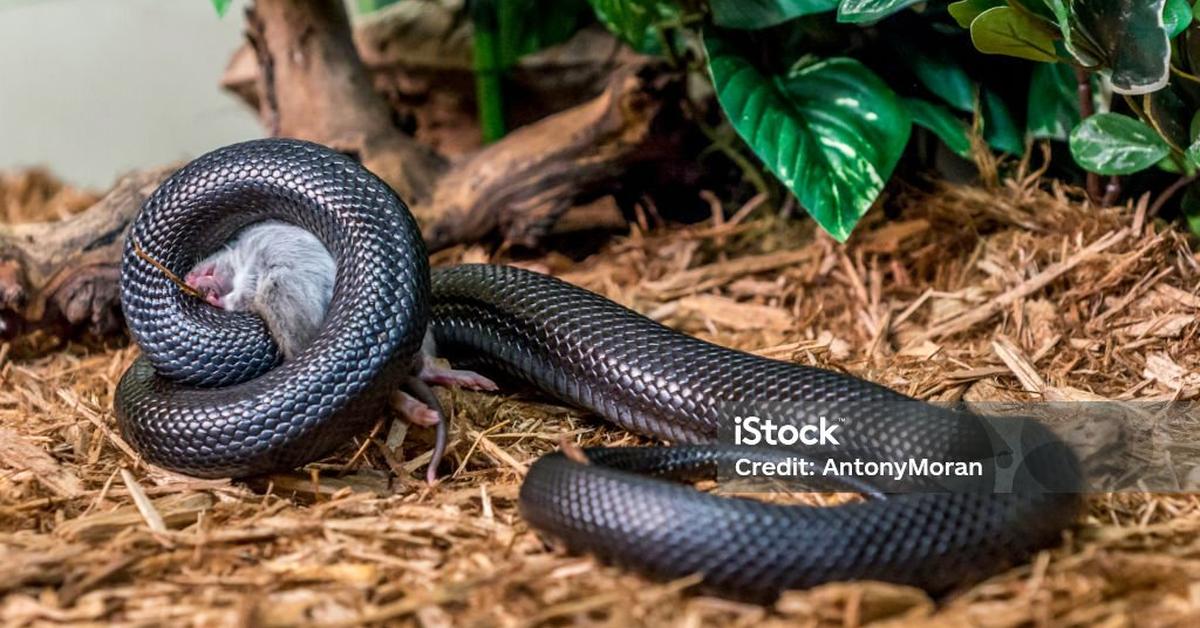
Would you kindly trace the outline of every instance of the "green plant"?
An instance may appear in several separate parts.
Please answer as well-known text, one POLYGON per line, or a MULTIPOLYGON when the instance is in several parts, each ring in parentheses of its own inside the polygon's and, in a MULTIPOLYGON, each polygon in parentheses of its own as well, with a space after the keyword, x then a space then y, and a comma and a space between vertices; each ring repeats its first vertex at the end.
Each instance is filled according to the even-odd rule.
MULTIPOLYGON (((1188 186, 1200 176, 1200 22, 1195 19, 1200 3, 1187 0, 639 0, 467 0, 473 25, 477 95, 483 137, 488 142, 505 134, 503 89, 506 74, 520 57, 566 39, 594 16, 635 49, 667 58, 679 68, 704 73, 728 122, 713 129, 701 114, 692 116, 718 149, 733 160, 757 188, 775 190, 758 167, 769 170, 826 232, 843 241, 878 197, 915 137, 936 139, 962 158, 984 148, 1020 155, 1031 139, 1065 143, 1074 162, 1087 173, 1088 191, 1095 201, 1112 202, 1121 188, 1119 178, 1153 169, 1179 174, 1179 181, 1166 187, 1154 209, 1181 188, 1184 212, 1200 230, 1200 191, 1188 186), (1104 194, 1101 176, 1110 177, 1104 194)), ((398 0, 359 0, 369 10, 398 0)), ((219 13, 226 11, 230 0, 211 0, 219 13)))
POLYGON ((368 13, 373 12, 400 1, 401 0, 357 0, 357 8, 360 13, 368 13))
MULTIPOLYGON (((587 0, 466 0, 474 31, 473 48, 476 93, 481 131, 485 142, 495 141, 506 133, 503 95, 505 75, 521 57, 566 40, 590 20, 587 0)), ((369 13, 404 0, 357 0, 357 7, 360 13, 369 13)), ((219 16, 224 16, 233 0, 210 0, 219 16)))
MULTIPOLYGON (((1067 141, 1075 162, 1089 173, 1089 188, 1095 196, 1097 175, 1125 176, 1155 167, 1194 179, 1200 164, 1200 76, 1200 31, 1193 22, 1197 7, 1187 0, 963 0, 949 4, 948 10, 971 35, 975 47, 982 52, 1007 55, 1038 62, 1029 90, 1030 131, 1034 136, 1067 141), (1122 98, 1114 102, 1108 93, 1109 89, 1122 98)), ((1166 189, 1173 194, 1178 185, 1166 189)))
MULTIPOLYGON (((1062 133, 1069 126, 1068 142, 1075 162, 1087 171, 1093 196, 1098 174, 1109 175, 1112 179, 1154 168, 1183 175, 1177 185, 1168 186, 1152 208, 1161 208, 1165 199, 1195 179, 1200 165, 1200 101, 1200 27, 1194 21, 1197 6, 1186 0, 1073 0, 1026 0, 1005 2, 966 0, 949 5, 949 11, 960 15, 959 23, 975 35, 987 13, 1003 10, 1022 16, 1020 25, 1009 32, 1009 40, 1052 42, 1050 65, 1042 65, 1030 90, 1030 107, 1043 113, 1039 121, 1054 119, 1056 124, 1039 126, 1045 137, 1063 140, 1062 133), (1097 85, 1106 85, 1121 98, 1114 103, 1097 85), (1068 106, 1070 90, 1080 94, 1077 106, 1068 106), (1050 94, 1054 102, 1034 102, 1034 98, 1050 94)), ((1189 192, 1181 200, 1191 226, 1200 226, 1194 219, 1193 199, 1200 196, 1189 192)), ((1022 55, 1017 43, 1001 54, 1022 55)), ((982 52, 993 52, 986 43, 975 41, 982 52)))
POLYGON ((474 67, 476 78, 476 90, 481 128, 485 142, 495 141, 506 133, 503 102, 504 75, 524 56, 565 40, 575 33, 585 21, 587 14, 587 3, 583 0, 557 0, 553 2, 540 2, 536 0, 469 0, 468 5, 474 31, 474 67))
POLYGON ((1075 162, 1088 173, 1089 190, 1100 201, 1100 175, 1111 175, 1108 196, 1120 189, 1116 177, 1156 167, 1194 179, 1200 164, 1200 29, 1193 21, 1197 8, 1187 0, 962 0, 954 2, 916 2, 912 0, 590 0, 601 21, 630 44, 643 50, 674 45, 681 33, 697 40, 722 110, 745 144, 829 234, 844 240, 881 191, 900 158, 916 124, 934 135, 956 154, 969 156, 975 134, 993 149, 1019 155, 1029 139, 1066 141, 1075 162), (952 30, 955 24, 983 57, 965 58, 952 30), (1016 98, 1024 101, 1024 124, 1010 108, 1016 98), (821 45, 831 33, 841 33, 835 45, 821 45))
POLYGON ((700 56, 726 118, 747 147, 828 234, 844 241, 880 194, 906 150, 914 124, 928 130, 960 156, 971 154, 973 133, 995 148, 1015 154, 1024 151, 1024 136, 1003 97, 978 81, 945 49, 914 42, 927 33, 943 40, 949 20, 945 12, 927 10, 909 23, 917 32, 891 31, 873 24, 918 3, 910 0, 590 0, 599 20, 633 47, 681 59, 688 51, 700 56), (897 63, 917 87, 900 89, 883 79, 897 63), (905 47, 907 54, 890 58, 885 49, 892 45, 905 47))

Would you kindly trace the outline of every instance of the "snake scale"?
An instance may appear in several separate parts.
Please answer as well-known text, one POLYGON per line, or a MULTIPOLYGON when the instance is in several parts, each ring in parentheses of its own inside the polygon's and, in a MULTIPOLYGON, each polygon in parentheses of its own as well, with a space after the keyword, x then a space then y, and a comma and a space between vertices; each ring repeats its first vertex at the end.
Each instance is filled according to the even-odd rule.
POLYGON ((1012 492, 927 490, 888 495, 835 507, 788 506, 704 493, 678 481, 711 476, 716 466, 742 454, 716 442, 720 422, 733 409, 796 425, 815 423, 820 415, 849 417, 838 433, 845 451, 876 459, 919 457, 981 459, 994 458, 993 444, 980 417, 919 402, 875 384, 834 372, 758 357, 691 338, 567 282, 516 268, 481 264, 430 270, 418 227, 402 201, 381 181, 350 158, 312 143, 274 138, 233 145, 200 157, 173 175, 147 200, 127 239, 122 270, 122 303, 129 328, 142 353, 119 383, 114 406, 122 433, 151 463, 203 477, 237 477, 299 466, 327 454, 374 423, 390 390, 413 369, 427 328, 450 357, 488 366, 631 430, 673 442, 675 447, 587 449, 587 465, 555 452, 532 464, 520 492, 520 511, 531 525, 568 545, 661 579, 703 573, 703 587, 720 595, 768 601, 784 590, 849 579, 882 579, 939 592, 998 571, 1055 542, 1080 512, 1073 454, 1044 428, 1028 419, 1017 424, 1017 436, 1029 445, 1012 492), (337 260, 336 286, 323 329, 306 351, 284 364, 261 319, 249 314, 219 311, 182 292, 162 270, 180 275, 243 227, 268 218, 288 221, 315 233, 337 260))

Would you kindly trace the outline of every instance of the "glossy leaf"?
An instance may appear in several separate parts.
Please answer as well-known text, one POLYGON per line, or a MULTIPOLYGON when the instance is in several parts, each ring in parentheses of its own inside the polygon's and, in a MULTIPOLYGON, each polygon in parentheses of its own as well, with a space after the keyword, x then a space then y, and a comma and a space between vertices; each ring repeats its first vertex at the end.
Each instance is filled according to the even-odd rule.
POLYGON ((1175 155, 1168 155, 1154 165, 1164 172, 1168 172, 1174 174, 1182 174, 1185 169, 1180 164, 1175 155))
POLYGON ((950 3, 947 8, 948 12, 951 16, 958 24, 961 28, 969 28, 974 19, 984 12, 993 8, 1007 6, 1006 0, 960 0, 960 1, 950 3))
POLYGON ((1188 125, 1188 134, 1189 142, 1187 151, 1184 151, 1184 156, 1188 161, 1187 165, 1190 171, 1195 171, 1196 168, 1200 168, 1200 112, 1195 112, 1192 116, 1192 120, 1188 125))
POLYGON ((1163 22, 1169 38, 1173 38, 1179 35, 1189 26, 1193 19, 1193 9, 1188 0, 1166 0, 1163 11, 1163 22))
POLYGON ((935 135, 953 152, 965 158, 969 158, 971 153, 970 130, 968 124, 945 107, 920 99, 911 98, 904 100, 911 115, 913 123, 927 129, 935 135))
POLYGON ((1032 15, 1037 17, 1045 21, 1052 26, 1055 24, 1055 15, 1053 9, 1048 5, 1054 0, 1009 0, 1007 3, 1015 8, 1021 8, 1032 15))
POLYGON ((923 86, 961 112, 974 112, 976 87, 958 61, 943 49, 938 48, 923 52, 915 52, 907 55, 911 69, 923 86))
POLYGON ((1191 143, 1190 123, 1195 109, 1186 102, 1184 97, 1176 84, 1169 84, 1165 87, 1145 96, 1141 100, 1144 113, 1148 122, 1168 144, 1182 149, 1191 143))
POLYGON ((1072 67, 1064 62, 1055 64, 1037 64, 1032 71, 1029 91, 1027 113, 1027 131, 1035 138, 1046 138, 1066 141, 1072 129, 1080 122, 1079 104, 1075 74, 1072 67))
POLYGON ((1070 7, 1071 0, 1044 0, 1046 6, 1050 9, 1054 16, 1054 21, 1058 25, 1063 42, 1065 48, 1078 63, 1088 68, 1094 68, 1101 65, 1102 51, 1092 48, 1092 43, 1083 37, 1076 37, 1073 16, 1070 7))
POLYGON ((985 88, 982 95, 983 129, 983 136, 988 145, 997 150, 1014 155, 1020 155, 1024 153, 1024 137, 1007 105, 995 92, 985 88))
POLYGON ((1189 166, 1193 169, 1200 168, 1200 142, 1195 142, 1186 149, 1185 154, 1189 166))
POLYGON ((672 0, 588 0, 599 21, 613 33, 636 49, 643 52, 656 52, 659 47, 655 29, 656 25, 679 19, 680 8, 672 0))
POLYGON ((1090 117, 1079 124, 1070 135, 1070 150, 1076 162, 1082 167, 1092 172, 1107 175, 1126 175, 1146 169, 1165 157, 1169 152, 1169 148, 1153 129, 1136 119, 1116 113, 1102 113, 1090 117))
POLYGON ((1130 95, 1149 93, 1161 88, 1169 80, 1170 39, 1163 19, 1165 0, 1045 0, 1054 9, 1066 41, 1066 48, 1082 65, 1105 71, 1115 92, 1130 95))
POLYGON ((875 22, 916 3, 921 0, 840 0, 837 18, 839 22, 852 23, 875 22))
POLYGON ((978 16, 970 25, 971 38, 975 47, 982 52, 992 54, 999 54, 1043 62, 1053 62, 1057 60, 1054 44, 1054 33, 1045 23, 1022 12, 1007 6, 989 9, 978 16))
POLYGON ((231 3, 231 0, 211 0, 212 3, 219 17, 224 17, 225 13, 226 14, 231 3))
POLYGON ((707 34, 704 41, 718 101, 738 133, 765 165, 797 198, 814 219, 835 238, 844 241, 884 187, 903 151, 912 128, 907 107, 880 78, 854 59, 834 58, 811 64, 784 76, 765 75, 718 36, 707 34))
POLYGON ((708 0, 713 16, 713 20, 717 25, 730 28, 756 30, 774 26, 798 17, 831 11, 837 8, 839 0, 708 0))

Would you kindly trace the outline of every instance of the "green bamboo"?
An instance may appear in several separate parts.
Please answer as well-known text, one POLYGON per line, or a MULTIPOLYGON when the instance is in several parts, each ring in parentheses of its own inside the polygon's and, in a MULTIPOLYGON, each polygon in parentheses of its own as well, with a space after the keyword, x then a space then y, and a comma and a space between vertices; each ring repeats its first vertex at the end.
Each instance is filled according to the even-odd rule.
POLYGON ((503 72, 498 27, 498 2, 504 0, 475 0, 471 6, 471 14, 474 30, 474 51, 475 79, 478 114, 484 142, 488 143, 503 137, 506 132, 503 103, 503 72))

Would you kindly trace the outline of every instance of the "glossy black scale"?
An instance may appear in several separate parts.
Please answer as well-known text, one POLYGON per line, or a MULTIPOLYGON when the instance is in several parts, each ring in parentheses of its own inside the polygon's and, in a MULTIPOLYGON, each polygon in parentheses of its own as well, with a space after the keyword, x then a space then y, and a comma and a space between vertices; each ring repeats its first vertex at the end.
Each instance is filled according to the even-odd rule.
MULTIPOLYGON (((144 354, 121 379, 115 403, 119 426, 127 439, 152 462, 196 476, 241 476, 297 466, 326 454, 373 424, 389 391, 411 370, 428 323, 442 350, 522 379, 569 403, 588 408, 625 428, 685 445, 680 447, 589 450, 589 466, 552 453, 533 464, 520 493, 521 511, 531 525, 584 550, 661 578, 703 573, 706 587, 724 595, 768 601, 782 590, 844 579, 880 579, 939 591, 997 571, 1055 542, 1078 513, 1082 502, 1068 479, 1065 492, 921 492, 832 508, 787 507, 705 494, 666 479, 702 476, 737 453, 711 444, 731 408, 784 422, 809 425, 820 415, 849 417, 841 432, 847 450, 878 459, 913 456, 946 459, 985 457, 992 446, 977 417, 931 406, 854 377, 731 351, 681 334, 599 296, 551 277, 508 267, 472 265, 430 271, 419 231, 407 209, 385 184, 348 158, 312 143, 275 139, 238 144, 203 156, 174 175, 148 200, 127 241, 122 272, 122 302, 131 331, 144 354), (280 366, 278 352, 258 317, 214 310, 187 296, 136 250, 180 276, 244 225, 270 218, 286 220, 315 232, 338 260, 338 278, 325 326, 314 343, 295 360, 280 366)), ((1040 477, 1075 477, 1074 456, 1042 427, 1029 420, 1020 426, 1022 436, 1046 444, 1033 459, 1040 477)))

